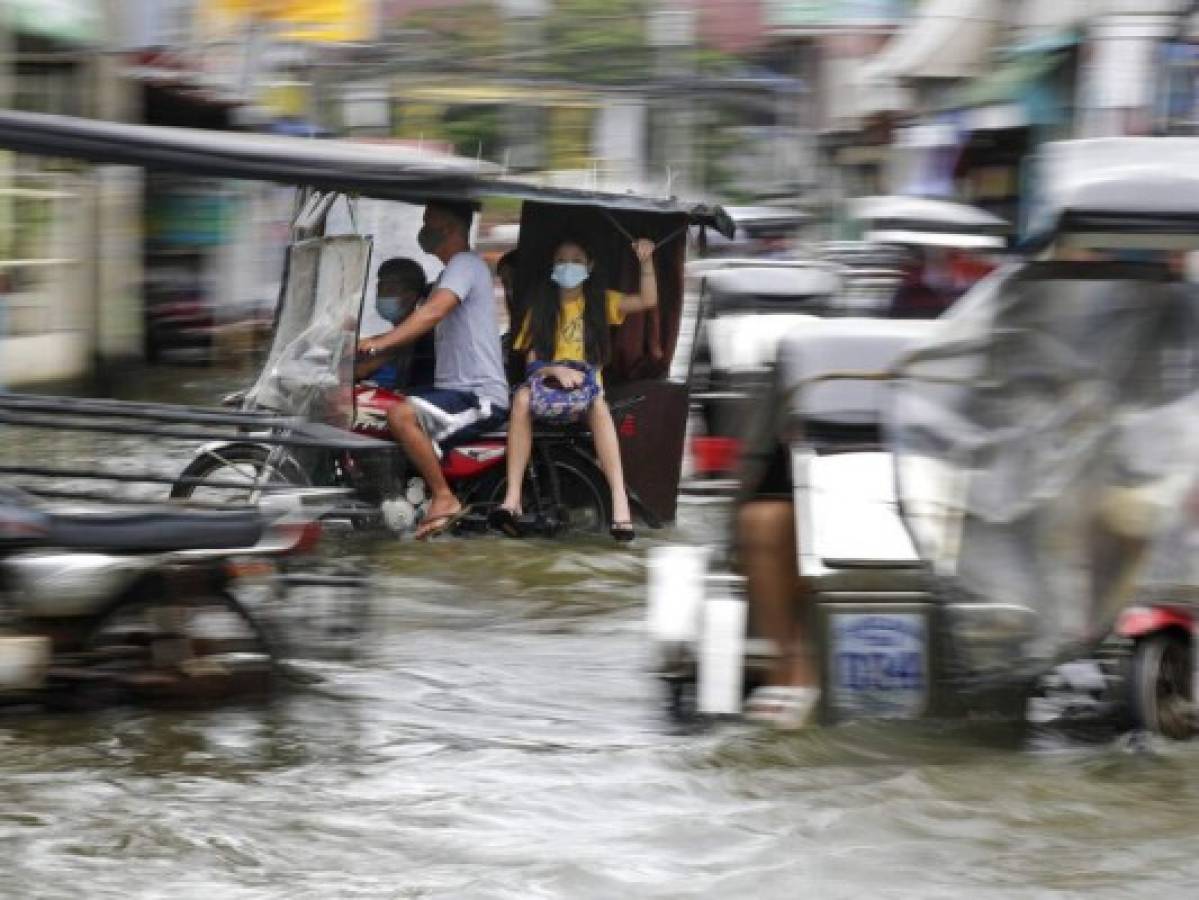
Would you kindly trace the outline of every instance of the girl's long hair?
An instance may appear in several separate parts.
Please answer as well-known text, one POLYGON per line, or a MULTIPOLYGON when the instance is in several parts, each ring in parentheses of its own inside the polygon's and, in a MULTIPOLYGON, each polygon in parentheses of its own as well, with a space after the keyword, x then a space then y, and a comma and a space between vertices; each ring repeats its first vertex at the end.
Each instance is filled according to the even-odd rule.
MULTIPOLYGON (((610 359, 611 345, 606 303, 606 292, 602 277, 591 250, 580 240, 572 237, 561 240, 555 247, 554 256, 563 245, 570 244, 581 248, 592 266, 591 274, 581 287, 584 300, 584 342, 586 362, 597 367, 603 367, 610 359)), ((530 344, 540 361, 553 361, 559 325, 560 309, 560 288, 551 280, 548 272, 538 282, 531 299, 530 308, 530 344)))

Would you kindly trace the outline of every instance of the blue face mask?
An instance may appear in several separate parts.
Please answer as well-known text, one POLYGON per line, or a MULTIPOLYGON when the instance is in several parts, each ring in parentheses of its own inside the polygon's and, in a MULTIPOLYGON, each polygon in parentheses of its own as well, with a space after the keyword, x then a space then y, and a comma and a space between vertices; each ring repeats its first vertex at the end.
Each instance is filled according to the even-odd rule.
POLYGON ((376 300, 376 309, 380 316, 385 320, 393 324, 398 324, 412 306, 411 302, 406 302, 395 296, 379 296, 376 300))
POLYGON ((551 280, 561 287, 568 290, 576 288, 589 278, 588 268, 584 264, 575 262, 561 262, 555 264, 552 270, 551 280))

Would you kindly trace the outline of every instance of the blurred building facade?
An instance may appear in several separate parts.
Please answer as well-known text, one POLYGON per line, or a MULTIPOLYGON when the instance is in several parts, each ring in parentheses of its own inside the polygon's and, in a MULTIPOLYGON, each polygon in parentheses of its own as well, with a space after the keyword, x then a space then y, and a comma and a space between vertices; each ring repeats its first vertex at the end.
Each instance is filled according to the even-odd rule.
MULTIPOLYGON (((0 0, 0 99, 16 108, 167 125, 396 139, 485 157, 527 175, 579 185, 703 196, 732 203, 771 198, 802 204, 835 221, 846 197, 892 191, 958 197, 1022 223, 1035 193, 1033 155, 1042 142, 1060 137, 1139 133, 1167 127, 1195 128, 1199 61, 1190 0, 640 0, 179 0, 0 0)), ((86 167, 5 155, 0 166, 0 282, 5 300, 3 378, 51 378, 145 351, 150 306, 166 293, 201 293, 236 305, 273 300, 258 263, 244 258, 250 232, 278 227, 279 193, 247 186, 164 179, 114 167, 86 167)))
MULTIPOLYGON (((12 385, 78 377, 91 369, 98 358, 140 353, 138 252, 131 224, 136 222, 137 189, 128 172, 110 167, 97 169, 0 152, 0 381, 12 385)), ((119 61, 103 51, 111 46, 119 7, 110 0, 4 0, 0 5, 0 99, 6 107, 36 112, 82 115, 121 120, 131 116, 133 98, 119 61)))
POLYGON ((766 24, 775 38, 812 57, 805 70, 817 85, 811 113, 823 170, 832 174, 817 202, 835 210, 843 197, 878 192, 899 192, 960 198, 992 210, 1019 225, 1024 223, 1036 194, 1034 155, 1038 145, 1051 139, 1149 133, 1162 124, 1165 48, 1184 60, 1185 71, 1171 97, 1175 108, 1195 109, 1192 3, 1181 0, 1059 0, 924 0, 908 3, 863 2, 795 3, 778 0, 770 6, 766 24))

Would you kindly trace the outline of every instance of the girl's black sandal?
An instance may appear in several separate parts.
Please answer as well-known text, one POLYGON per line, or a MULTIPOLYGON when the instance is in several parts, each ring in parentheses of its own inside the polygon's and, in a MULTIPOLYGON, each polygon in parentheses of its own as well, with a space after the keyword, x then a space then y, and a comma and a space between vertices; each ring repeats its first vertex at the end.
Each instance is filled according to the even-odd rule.
POLYGON ((505 507, 500 506, 493 509, 488 516, 488 523, 490 527, 503 533, 507 536, 513 538, 520 538, 521 534, 517 517, 514 511, 505 507))
POLYGON ((610 535, 615 541, 625 543, 633 541, 635 537, 635 532, 631 522, 613 522, 610 528, 610 535))

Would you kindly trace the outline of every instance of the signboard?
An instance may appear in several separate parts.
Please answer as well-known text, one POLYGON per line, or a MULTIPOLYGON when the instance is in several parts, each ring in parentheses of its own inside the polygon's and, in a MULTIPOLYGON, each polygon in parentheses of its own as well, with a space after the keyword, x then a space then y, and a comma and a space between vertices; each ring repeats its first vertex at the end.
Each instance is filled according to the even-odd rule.
POLYGON ((146 236, 155 245, 166 247, 185 247, 198 248, 218 246, 227 240, 235 213, 233 197, 217 190, 213 186, 199 182, 189 185, 181 184, 153 192, 147 203, 146 236))
POLYGON ((913 718, 921 715, 927 710, 929 695, 928 638, 926 617, 923 613, 882 611, 844 612, 838 611, 830 614, 828 676, 830 708, 836 718, 913 718))
POLYGON ((348 42, 369 40, 374 34, 371 0, 206 0, 200 11, 210 32, 243 32, 252 20, 273 23, 272 37, 287 41, 322 43, 348 42))

